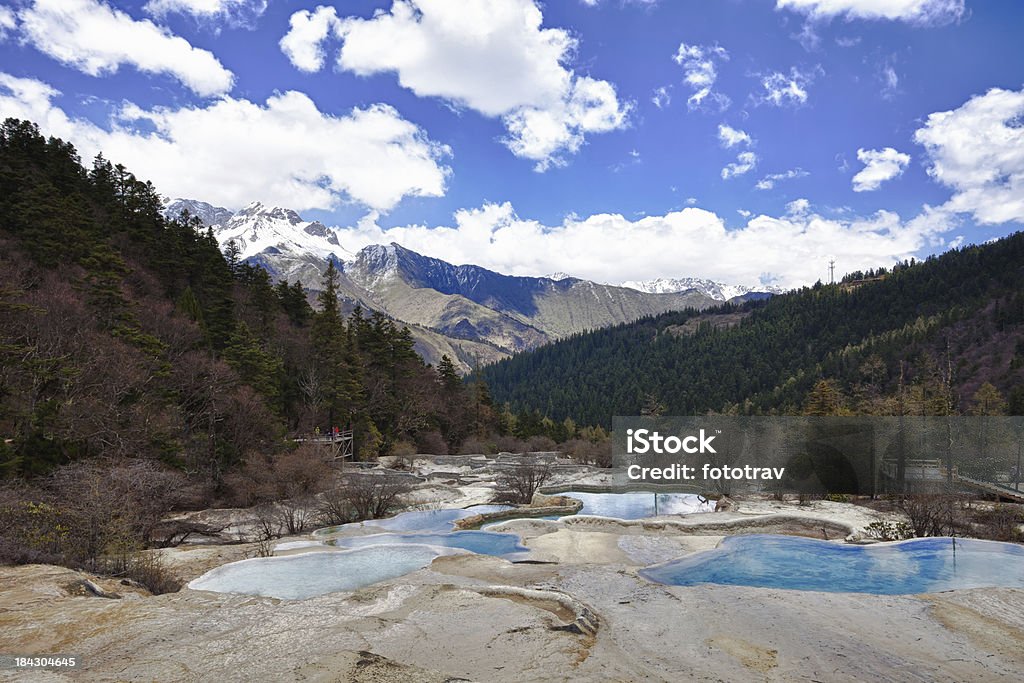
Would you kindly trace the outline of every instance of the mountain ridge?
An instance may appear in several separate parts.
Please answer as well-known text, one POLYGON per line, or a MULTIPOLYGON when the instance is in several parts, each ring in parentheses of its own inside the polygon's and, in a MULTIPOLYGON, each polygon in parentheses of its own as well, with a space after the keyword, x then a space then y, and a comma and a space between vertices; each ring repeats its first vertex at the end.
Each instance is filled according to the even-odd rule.
POLYGON ((196 200, 176 199, 166 202, 164 214, 173 218, 186 211, 210 229, 223 249, 232 244, 237 259, 265 269, 274 280, 298 281, 310 292, 317 292, 325 265, 332 260, 339 271, 339 295, 344 309, 362 308, 383 313, 397 321, 410 325, 418 346, 428 362, 437 363, 441 354, 453 355, 463 373, 482 362, 491 362, 571 335, 673 310, 702 309, 720 302, 715 297, 729 294, 746 295, 751 289, 704 281, 708 286, 682 288, 675 291, 646 291, 633 287, 597 283, 559 273, 554 277, 509 276, 474 264, 455 265, 441 259, 421 254, 396 243, 368 245, 354 253, 342 244, 337 231, 317 221, 306 221, 294 210, 252 202, 237 213, 196 200))

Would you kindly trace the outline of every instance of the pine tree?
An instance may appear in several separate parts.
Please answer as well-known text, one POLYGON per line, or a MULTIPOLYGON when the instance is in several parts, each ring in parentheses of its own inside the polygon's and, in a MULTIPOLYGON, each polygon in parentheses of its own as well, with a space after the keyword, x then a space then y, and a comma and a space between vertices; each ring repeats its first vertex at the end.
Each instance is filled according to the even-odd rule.
POLYGON ((331 428, 350 421, 354 409, 352 393, 354 368, 350 366, 352 351, 345 325, 339 310, 339 274, 331 260, 323 276, 321 290, 317 297, 320 309, 314 316, 311 335, 315 358, 315 364, 320 377, 329 423, 326 427, 331 428))
POLYGON ((271 405, 280 410, 279 399, 284 370, 283 363, 280 358, 262 348, 260 342, 244 322, 240 322, 230 337, 223 353, 228 364, 237 371, 242 379, 266 398, 271 405))

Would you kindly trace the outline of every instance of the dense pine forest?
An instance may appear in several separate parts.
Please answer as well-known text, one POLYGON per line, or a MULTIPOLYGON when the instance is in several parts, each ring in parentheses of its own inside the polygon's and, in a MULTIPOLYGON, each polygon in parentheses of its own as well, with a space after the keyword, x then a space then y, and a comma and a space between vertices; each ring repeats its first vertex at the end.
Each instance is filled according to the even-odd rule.
POLYGON ((609 425, 613 416, 652 413, 691 415, 718 412, 736 414, 950 414, 983 411, 1024 415, 1024 234, 1019 233, 983 246, 963 247, 919 263, 902 263, 891 269, 851 274, 835 285, 820 284, 763 301, 711 310, 670 313, 579 335, 485 368, 480 374, 498 401, 508 401, 516 409, 536 409, 556 420, 568 415, 584 422, 609 425))

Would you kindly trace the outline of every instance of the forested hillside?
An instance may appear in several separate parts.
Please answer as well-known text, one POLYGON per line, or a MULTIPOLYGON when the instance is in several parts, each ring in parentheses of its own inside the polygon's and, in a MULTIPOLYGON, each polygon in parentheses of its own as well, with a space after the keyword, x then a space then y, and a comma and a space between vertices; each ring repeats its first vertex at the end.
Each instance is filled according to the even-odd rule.
POLYGON ((206 498, 226 489, 227 475, 248 460, 291 452, 290 436, 352 424, 360 458, 387 453, 399 442, 456 450, 466 436, 498 432, 499 425, 482 389, 471 396, 447 363, 436 369, 426 366, 414 351, 411 334, 381 314, 340 316, 333 271, 327 274, 315 311, 300 284, 272 283, 266 272, 222 254, 214 237, 193 218, 164 219, 156 188, 100 157, 85 169, 71 144, 41 136, 34 124, 8 119, 0 131, 0 472, 6 476, 39 475, 71 462, 94 457, 143 459, 182 474, 206 498))
POLYGON ((670 313, 573 337, 485 368, 481 372, 497 401, 510 401, 515 409, 536 408, 555 419, 568 415, 585 422, 609 424, 613 416, 654 412, 697 415, 710 411, 756 414, 815 412, 824 400, 832 412, 972 411, 979 390, 1016 415, 1024 410, 1024 234, 1019 233, 990 244, 960 248, 921 263, 904 263, 889 271, 853 274, 837 285, 819 285, 763 301, 702 311, 670 313))

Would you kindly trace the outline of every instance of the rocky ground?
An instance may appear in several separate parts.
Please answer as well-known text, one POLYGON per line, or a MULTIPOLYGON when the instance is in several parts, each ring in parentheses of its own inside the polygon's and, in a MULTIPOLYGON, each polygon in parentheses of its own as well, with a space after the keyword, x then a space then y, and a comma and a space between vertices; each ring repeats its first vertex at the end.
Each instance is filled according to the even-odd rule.
MULTIPOLYGON (((1020 681, 1024 655, 1024 590, 980 589, 916 596, 837 594, 722 586, 670 587, 650 583, 636 574, 641 566, 713 547, 726 535, 770 527, 813 536, 818 528, 857 530, 880 514, 851 504, 819 502, 807 507, 759 499, 740 502, 732 511, 625 523, 593 518, 561 521, 516 520, 501 527, 520 533, 531 552, 528 564, 468 554, 440 557, 424 570, 359 590, 294 601, 189 590, 155 597, 122 584, 47 565, 0 568, 0 653, 71 653, 84 658, 80 671, 22 673, 0 670, 0 680, 55 681, 425 681, 1020 681), (88 578, 103 592, 121 597, 100 597, 82 586, 88 578)), ((249 545, 202 545, 163 552, 170 567, 185 580, 219 565, 245 556, 249 545)))

